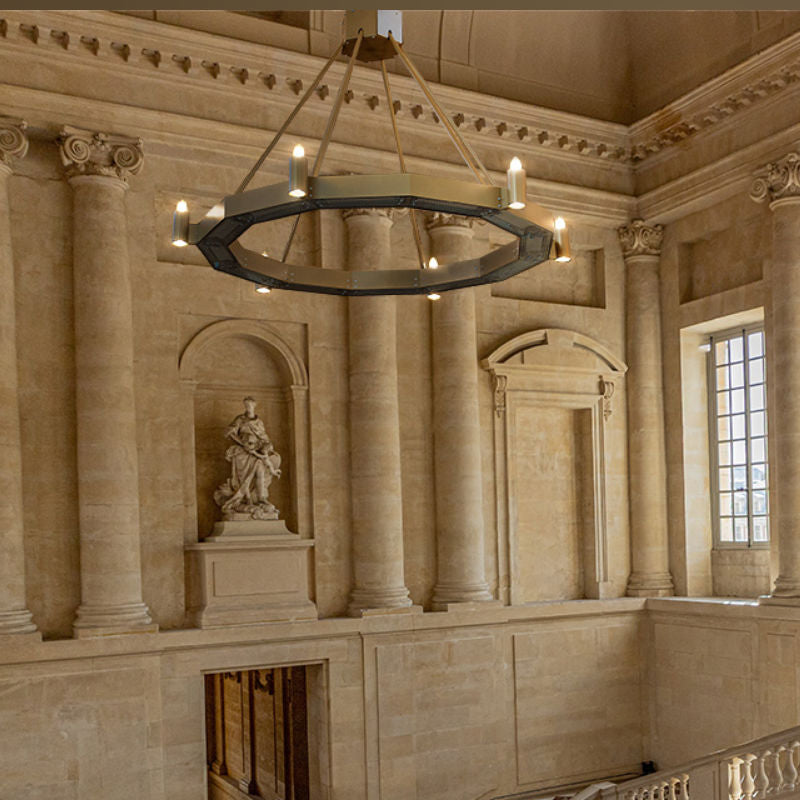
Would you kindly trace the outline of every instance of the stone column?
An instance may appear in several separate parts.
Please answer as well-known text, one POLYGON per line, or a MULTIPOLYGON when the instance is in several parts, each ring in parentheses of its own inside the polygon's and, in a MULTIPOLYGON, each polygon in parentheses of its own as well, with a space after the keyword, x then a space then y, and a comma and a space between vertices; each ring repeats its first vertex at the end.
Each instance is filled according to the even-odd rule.
POLYGON ((673 594, 673 582, 669 570, 666 482, 666 468, 659 272, 660 249, 663 237, 663 226, 648 226, 640 219, 618 229, 626 267, 626 332, 628 371, 627 378, 630 519, 632 571, 626 593, 632 596, 666 596, 673 594))
POLYGON ((770 601, 779 603, 800 604, 800 153, 791 153, 758 171, 749 196, 758 203, 768 201, 772 214, 772 261, 767 309, 768 318, 771 322, 768 345, 772 363, 769 373, 772 381, 768 391, 770 422, 770 459, 774 467, 770 475, 770 494, 777 512, 772 518, 773 540, 777 538, 779 571, 770 601))
POLYGON ((25 577, 21 446, 18 398, 15 311, 15 278, 12 248, 8 180, 12 173, 13 158, 24 158, 28 148, 28 141, 24 132, 26 126, 22 120, 0 117, 0 388, 0 634, 31 634, 36 632, 31 613, 27 610, 25 577))
POLYGON ((73 249, 79 516, 80 520, 81 601, 74 625, 76 637, 156 630, 142 597, 140 552, 138 466, 134 399, 132 298, 124 198, 129 175, 138 173, 142 164, 141 140, 68 128, 61 131, 60 150, 73 192, 73 249))
MULTIPOLYGON (((354 587, 351 596, 349 613, 356 616, 368 609, 387 609, 411 606, 404 578, 403 521, 396 343, 396 298, 391 296, 349 298, 349 333, 350 449, 354 587)), ((344 211, 348 237, 348 264, 351 269, 380 269, 389 266, 391 253, 390 240, 391 221, 390 212, 377 209, 344 211)))
MULTIPOLYGON (((467 288, 444 293, 438 301, 432 302, 434 454, 436 498, 437 578, 432 604, 434 610, 445 610, 449 604, 492 600, 485 578, 480 416, 478 397, 478 363, 474 288, 467 288)), ((432 242, 431 250, 441 265, 471 257, 472 230, 471 221, 457 216, 436 213, 430 218, 427 226, 432 242)))

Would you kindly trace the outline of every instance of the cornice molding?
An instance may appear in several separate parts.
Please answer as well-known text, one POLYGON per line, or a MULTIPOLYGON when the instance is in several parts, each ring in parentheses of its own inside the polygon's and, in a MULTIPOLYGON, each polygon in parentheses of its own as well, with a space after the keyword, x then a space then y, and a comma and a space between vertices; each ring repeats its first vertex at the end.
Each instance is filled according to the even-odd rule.
POLYGON ((23 120, 15 117, 0 116, 0 164, 10 169, 14 159, 21 159, 26 155, 28 148, 28 138, 26 134, 27 123, 23 120))
MULTIPOLYGON (((225 90, 265 95, 271 103, 293 107, 299 94, 318 71, 323 58, 270 46, 237 41, 235 49, 218 36, 131 17, 121 19, 110 12, 1 11, 0 16, 0 44, 36 49, 53 57, 74 57, 170 78, 178 87, 199 81, 225 90)), ((461 134, 474 141, 501 142, 515 153, 545 152, 572 160, 594 159, 601 163, 625 165, 629 162, 627 126, 551 110, 440 84, 434 88, 438 101, 447 109, 461 134)), ((414 82, 404 75, 390 75, 397 117, 401 125, 417 128, 441 125, 414 82)), ((346 102, 381 117, 386 116, 385 101, 374 71, 358 65, 353 73, 346 102)), ((328 110, 332 103, 346 65, 335 62, 311 103, 323 103, 328 110)))
POLYGON ((750 109, 764 99, 771 97, 800 82, 800 33, 796 33, 763 51, 754 55, 639 121, 632 124, 629 129, 630 140, 629 151, 630 160, 635 164, 680 143, 700 132, 733 124, 738 113, 750 109))

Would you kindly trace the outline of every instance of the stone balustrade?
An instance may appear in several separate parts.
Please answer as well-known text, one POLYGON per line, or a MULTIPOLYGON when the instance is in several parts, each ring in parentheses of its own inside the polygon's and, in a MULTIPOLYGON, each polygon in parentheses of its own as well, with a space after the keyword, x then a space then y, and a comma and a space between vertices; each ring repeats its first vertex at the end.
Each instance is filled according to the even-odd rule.
POLYGON ((602 783, 588 787, 576 795, 573 800, 757 800, 767 797, 794 800, 800 799, 800 727, 796 727, 741 745, 711 754, 673 769, 661 771, 619 784, 602 783))

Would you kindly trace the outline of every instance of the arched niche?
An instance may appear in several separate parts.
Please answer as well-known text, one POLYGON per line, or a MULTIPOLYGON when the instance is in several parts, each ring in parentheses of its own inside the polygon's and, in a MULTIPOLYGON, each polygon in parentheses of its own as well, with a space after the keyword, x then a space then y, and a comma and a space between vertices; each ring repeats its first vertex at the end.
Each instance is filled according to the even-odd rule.
POLYGON ((627 366, 601 343, 576 331, 549 328, 527 332, 504 343, 481 362, 493 378, 494 400, 498 559, 501 597, 512 605, 538 601, 606 597, 612 595, 608 559, 608 502, 607 427, 615 407, 614 393, 624 379, 627 366))
POLYGON ((243 412, 242 398, 251 394, 257 401, 256 410, 282 459, 282 476, 270 485, 270 498, 291 530, 306 538, 312 537, 308 402, 308 377, 305 365, 293 348, 267 323, 243 320, 226 320, 210 324, 193 336, 180 357, 179 370, 186 423, 184 438, 184 467, 186 519, 185 538, 188 544, 211 534, 213 523, 220 518, 212 493, 230 474, 230 467, 223 457, 229 443, 224 436, 225 429, 235 416, 243 412))

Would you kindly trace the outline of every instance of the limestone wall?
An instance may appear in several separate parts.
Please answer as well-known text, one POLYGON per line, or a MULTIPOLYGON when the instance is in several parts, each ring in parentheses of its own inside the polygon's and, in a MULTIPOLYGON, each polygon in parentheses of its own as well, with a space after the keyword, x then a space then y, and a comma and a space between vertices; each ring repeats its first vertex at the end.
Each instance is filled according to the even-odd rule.
POLYGON ((644 714, 643 669, 640 654, 641 600, 589 601, 579 609, 567 603, 529 611, 501 609, 287 625, 252 626, 232 632, 179 632, 134 636, 122 641, 58 642, 19 648, 13 663, 0 667, 0 745, 12 760, 0 794, 34 799, 40 797, 167 798, 193 800, 204 796, 206 780, 204 673, 300 663, 319 665, 309 671, 310 773, 315 797, 446 798, 465 800, 635 773, 644 757, 641 723, 644 714))

